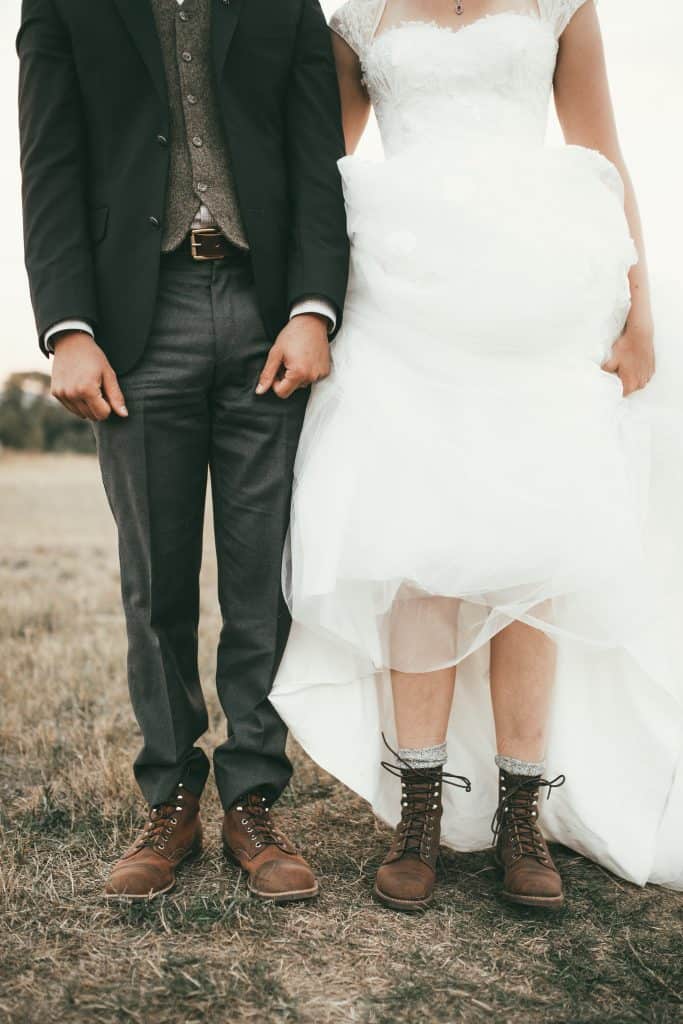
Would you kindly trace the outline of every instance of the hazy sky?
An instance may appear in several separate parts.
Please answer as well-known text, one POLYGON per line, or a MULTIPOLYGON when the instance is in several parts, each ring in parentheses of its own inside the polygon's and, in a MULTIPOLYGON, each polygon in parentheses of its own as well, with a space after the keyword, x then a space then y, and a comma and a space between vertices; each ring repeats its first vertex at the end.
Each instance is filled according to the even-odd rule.
MULTIPOLYGON (((683 99, 683 62, 680 55, 683 36, 683 5, 677 0, 602 0, 599 6, 623 147, 637 188, 645 223, 655 294, 667 308, 667 319, 671 324, 671 309, 683 311, 683 301, 679 296, 682 273, 683 203, 680 193, 683 176, 683 143, 680 130, 683 99)), ((0 379, 11 370, 48 367, 47 361, 38 353, 23 264, 21 237, 16 110, 16 64, 14 40, 19 21, 20 0, 0 0, 0 134, 3 150, 0 166, 0 212, 4 230, 0 253, 0 303, 2 310, 2 342, 0 348, 0 379)), ((373 131, 363 145, 373 157, 379 150, 373 131)), ((336 0, 322 0, 328 15, 337 5, 336 0)), ((678 315, 674 316, 676 331, 680 322, 678 315)))

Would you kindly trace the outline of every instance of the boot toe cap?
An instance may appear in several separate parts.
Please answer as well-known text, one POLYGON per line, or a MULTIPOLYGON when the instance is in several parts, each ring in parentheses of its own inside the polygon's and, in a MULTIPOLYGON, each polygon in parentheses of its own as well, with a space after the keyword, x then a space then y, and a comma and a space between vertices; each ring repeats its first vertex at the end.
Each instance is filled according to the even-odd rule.
POLYGON ((376 878, 376 886, 380 893, 398 901, 409 902, 418 902, 427 899, 431 896, 434 885, 434 873, 429 867, 418 860, 403 860, 383 865, 379 868, 376 878))
POLYGON ((541 868, 538 864, 529 866, 521 866, 516 872, 511 872, 506 881, 506 890, 513 895, 544 899, 553 899, 562 897, 563 893, 562 881, 559 873, 549 868, 541 868))
POLYGON ((123 864, 119 867, 115 865, 105 886, 105 893, 106 897, 150 898, 159 893, 167 890, 173 882, 173 875, 169 872, 165 872, 152 865, 142 865, 136 866, 123 864))
POLYGON ((311 893, 317 891, 317 884, 315 876, 309 866, 303 860, 278 857, 263 864, 252 878, 252 889, 261 895, 275 898, 300 893, 311 893))

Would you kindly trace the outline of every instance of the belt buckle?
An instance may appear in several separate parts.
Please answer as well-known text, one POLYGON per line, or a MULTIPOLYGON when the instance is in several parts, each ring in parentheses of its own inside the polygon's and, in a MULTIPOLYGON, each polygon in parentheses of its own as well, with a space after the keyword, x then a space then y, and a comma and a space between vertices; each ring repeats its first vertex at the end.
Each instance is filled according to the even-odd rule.
POLYGON ((220 253, 209 255, 203 255, 198 252, 201 247, 201 242, 197 236, 220 237, 222 232, 214 228, 204 228, 202 229, 192 229, 190 233, 191 254, 193 259, 199 261, 206 261, 221 260, 225 258, 224 254, 220 253))

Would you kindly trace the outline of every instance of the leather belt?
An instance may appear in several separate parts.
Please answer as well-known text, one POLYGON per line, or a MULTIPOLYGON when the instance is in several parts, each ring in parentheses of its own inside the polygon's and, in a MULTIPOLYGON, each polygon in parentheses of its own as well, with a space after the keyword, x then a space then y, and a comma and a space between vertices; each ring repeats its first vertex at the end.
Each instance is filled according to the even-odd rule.
POLYGON ((191 255, 194 260, 203 261, 224 259, 235 247, 229 242, 218 228, 204 228, 191 230, 188 237, 191 255))

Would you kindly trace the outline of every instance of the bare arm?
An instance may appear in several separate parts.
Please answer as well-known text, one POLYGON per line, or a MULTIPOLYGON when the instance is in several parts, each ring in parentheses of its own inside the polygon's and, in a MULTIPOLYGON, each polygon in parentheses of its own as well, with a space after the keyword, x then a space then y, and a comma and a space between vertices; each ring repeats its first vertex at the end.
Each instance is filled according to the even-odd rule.
POLYGON ((333 32, 332 39, 341 99, 343 127, 347 154, 355 152, 368 121, 371 108, 370 100, 362 80, 362 71, 359 58, 350 46, 339 36, 333 32))
POLYGON ((583 146, 600 152, 616 166, 624 182, 625 194, 625 211, 631 234, 638 252, 639 263, 631 269, 630 278, 632 305, 625 331, 615 344, 611 358, 605 364, 605 369, 619 374, 626 395, 645 386, 654 372, 654 332, 645 246, 636 196, 620 146, 609 88, 602 38, 595 4, 588 2, 579 9, 561 37, 555 80, 555 98, 558 115, 567 143, 583 146))

